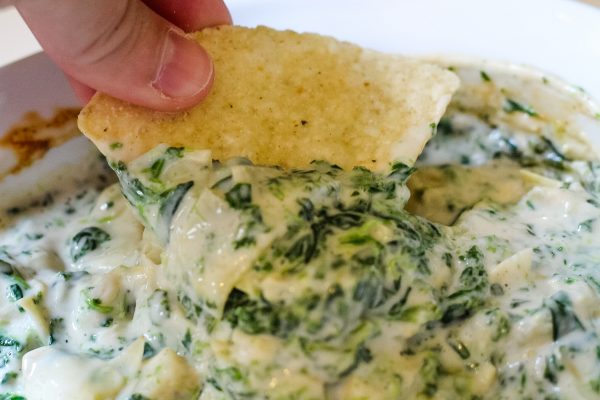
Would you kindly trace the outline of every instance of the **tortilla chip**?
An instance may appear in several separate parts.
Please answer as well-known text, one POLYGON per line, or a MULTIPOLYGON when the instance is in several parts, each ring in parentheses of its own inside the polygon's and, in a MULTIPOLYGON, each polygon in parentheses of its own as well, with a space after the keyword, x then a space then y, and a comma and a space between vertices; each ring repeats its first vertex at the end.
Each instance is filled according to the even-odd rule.
POLYGON ((423 62, 363 49, 354 45, 318 35, 273 30, 265 27, 249 28, 227 26, 207 29, 192 35, 213 57, 216 76, 212 91, 202 103, 188 110, 174 113, 162 113, 129 104, 102 94, 97 94, 79 116, 79 127, 108 158, 128 162, 161 143, 195 149, 210 149, 215 159, 225 160, 232 157, 243 156, 258 164, 280 166, 290 168, 307 166, 312 160, 324 160, 348 169, 358 165, 377 170, 387 169, 392 162, 413 163, 434 130, 459 82, 452 73, 442 68, 423 62))

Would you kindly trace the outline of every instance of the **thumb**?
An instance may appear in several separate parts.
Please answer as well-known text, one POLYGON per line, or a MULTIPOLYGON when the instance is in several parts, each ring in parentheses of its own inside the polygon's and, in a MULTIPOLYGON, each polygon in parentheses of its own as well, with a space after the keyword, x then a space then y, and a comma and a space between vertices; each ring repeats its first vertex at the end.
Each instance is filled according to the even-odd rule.
POLYGON ((192 40, 187 38, 181 30, 156 14, 139 0, 42 0, 19 0, 16 4, 18 10, 48 55, 72 78, 94 89, 136 104, 163 111, 172 111, 192 106, 206 96, 213 80, 213 66, 208 54, 192 40))

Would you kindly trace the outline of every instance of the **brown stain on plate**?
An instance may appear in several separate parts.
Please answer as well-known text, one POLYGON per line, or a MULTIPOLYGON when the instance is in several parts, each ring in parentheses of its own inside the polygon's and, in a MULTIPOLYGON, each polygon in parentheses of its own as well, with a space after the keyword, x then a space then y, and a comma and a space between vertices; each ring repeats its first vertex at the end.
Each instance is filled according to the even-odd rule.
POLYGON ((17 163, 5 171, 0 171, 0 177, 7 175, 16 173, 42 158, 51 149, 60 145, 70 139, 80 134, 77 128, 77 118, 80 108, 58 108, 50 118, 42 117, 38 112, 29 112, 23 115, 20 121, 14 125, 0 137, 0 147, 11 151, 14 155, 17 163))

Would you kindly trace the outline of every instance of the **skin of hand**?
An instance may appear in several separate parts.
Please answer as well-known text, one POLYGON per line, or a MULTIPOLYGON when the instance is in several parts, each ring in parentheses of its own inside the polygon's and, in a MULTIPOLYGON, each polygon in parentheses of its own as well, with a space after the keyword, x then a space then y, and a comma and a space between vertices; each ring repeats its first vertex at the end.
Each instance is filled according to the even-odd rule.
POLYGON ((206 27, 232 23, 229 12, 223 0, 16 0, 15 6, 48 55, 66 74, 80 100, 85 104, 97 90, 131 103, 162 111, 175 111, 190 107, 201 101, 209 93, 214 77, 213 65, 208 53, 184 34, 206 27))

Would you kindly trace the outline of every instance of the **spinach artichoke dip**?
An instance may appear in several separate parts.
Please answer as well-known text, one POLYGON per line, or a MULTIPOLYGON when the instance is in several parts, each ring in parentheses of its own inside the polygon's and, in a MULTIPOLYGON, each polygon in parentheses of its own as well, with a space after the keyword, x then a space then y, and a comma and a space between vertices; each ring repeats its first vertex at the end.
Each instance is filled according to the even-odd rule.
POLYGON ((599 137, 598 109, 584 94, 542 74, 518 67, 443 61, 462 81, 443 119, 429 128, 435 132, 414 167, 399 162, 378 173, 362 167, 344 169, 320 160, 301 170, 255 165, 240 157, 215 162, 210 151, 161 145, 131 161, 96 159, 89 173, 25 203, 5 209, 0 242, 0 399, 117 399, 121 400, 298 399, 600 399, 600 166, 594 134, 599 137), (118 184, 112 179, 106 164, 118 175, 118 184))

